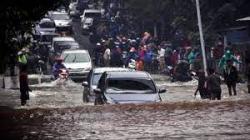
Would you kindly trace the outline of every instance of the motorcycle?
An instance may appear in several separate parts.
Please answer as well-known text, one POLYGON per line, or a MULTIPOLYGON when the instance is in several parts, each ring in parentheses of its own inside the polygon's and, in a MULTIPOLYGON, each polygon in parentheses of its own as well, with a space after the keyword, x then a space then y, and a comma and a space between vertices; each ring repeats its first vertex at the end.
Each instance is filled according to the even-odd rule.
POLYGON ((61 69, 60 68, 59 73, 57 80, 58 85, 59 84, 64 84, 67 80, 68 82, 69 77, 69 73, 67 69, 61 69))

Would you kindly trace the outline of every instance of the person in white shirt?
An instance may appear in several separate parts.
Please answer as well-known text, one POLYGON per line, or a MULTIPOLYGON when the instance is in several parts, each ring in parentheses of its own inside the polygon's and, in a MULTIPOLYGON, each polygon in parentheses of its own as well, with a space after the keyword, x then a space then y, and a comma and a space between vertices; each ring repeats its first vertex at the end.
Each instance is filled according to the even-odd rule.
POLYGON ((110 65, 111 54, 111 50, 108 48, 106 48, 106 49, 103 56, 104 60, 104 65, 105 67, 109 67, 110 65))
POLYGON ((160 71, 160 72, 164 72, 165 68, 165 50, 162 46, 159 51, 158 49, 159 58, 158 56, 159 61, 160 71))

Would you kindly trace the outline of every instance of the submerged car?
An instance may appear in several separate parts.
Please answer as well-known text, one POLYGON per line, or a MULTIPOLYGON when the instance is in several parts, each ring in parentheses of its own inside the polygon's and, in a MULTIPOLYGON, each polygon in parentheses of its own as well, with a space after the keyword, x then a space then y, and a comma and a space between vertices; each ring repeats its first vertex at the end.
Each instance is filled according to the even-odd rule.
POLYGON ((68 70, 69 72, 69 77, 73 80, 82 80, 86 79, 89 73, 92 68, 92 62, 88 51, 86 50, 65 50, 64 52, 63 50, 62 57, 64 58, 64 62, 63 63, 68 70))
POLYGON ((91 70, 86 80, 81 84, 84 86, 83 95, 83 101, 85 102, 94 101, 95 93, 94 94, 94 89, 96 89, 101 76, 104 72, 117 72, 134 71, 131 69, 126 68, 112 67, 101 67, 99 68, 95 68, 91 70))
POLYGON ((149 73, 140 71, 133 71, 131 72, 107 72, 103 73, 100 79, 97 87, 94 91, 96 95, 95 101, 95 105, 108 104, 131 104, 151 103, 160 102, 161 100, 160 93, 162 93, 166 92, 166 89, 158 89, 149 73))

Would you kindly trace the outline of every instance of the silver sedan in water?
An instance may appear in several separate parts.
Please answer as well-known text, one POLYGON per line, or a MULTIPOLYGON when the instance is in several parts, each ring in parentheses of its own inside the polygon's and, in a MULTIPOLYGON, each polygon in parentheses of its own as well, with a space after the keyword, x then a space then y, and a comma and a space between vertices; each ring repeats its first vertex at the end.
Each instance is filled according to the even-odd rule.
POLYGON ((130 71, 126 72, 107 72, 103 73, 100 79, 97 87, 94 91, 96 94, 95 104, 97 105, 102 104, 127 104, 134 103, 132 104, 145 103, 151 103, 160 102, 161 100, 160 93, 162 93, 166 92, 166 89, 158 89, 149 73, 140 71, 130 71))

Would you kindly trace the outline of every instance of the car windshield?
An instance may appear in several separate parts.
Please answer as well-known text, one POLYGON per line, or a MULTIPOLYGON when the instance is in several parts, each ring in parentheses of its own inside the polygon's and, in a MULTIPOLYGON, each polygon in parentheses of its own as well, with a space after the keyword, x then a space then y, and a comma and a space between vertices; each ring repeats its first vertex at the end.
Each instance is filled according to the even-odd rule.
POLYGON ((74 41, 58 41, 54 43, 54 48, 55 52, 57 52, 61 53, 63 50, 67 49, 76 48, 74 47, 78 44, 74 41))
POLYGON ((108 82, 106 90, 106 93, 111 94, 152 94, 156 93, 156 89, 152 80, 146 79, 109 79, 108 82))
POLYGON ((55 23, 53 22, 43 22, 39 24, 40 28, 55 28, 55 23))
POLYGON ((103 73, 95 73, 93 76, 92 81, 92 85, 98 85, 98 83, 102 74, 103 73))
POLYGON ((57 20, 68 20, 69 18, 69 17, 66 13, 64 14, 52 14, 52 19, 57 20))
POLYGON ((101 13, 95 13, 89 12, 91 13, 85 13, 84 17, 85 15, 85 18, 95 18, 93 19, 97 18, 101 18, 101 13))
POLYGON ((88 54, 86 53, 65 53, 63 54, 64 62, 67 63, 77 63, 90 62, 90 59, 88 54))
POLYGON ((53 37, 59 36, 57 35, 42 35, 41 38, 41 40, 39 41, 44 42, 52 42, 53 37))

